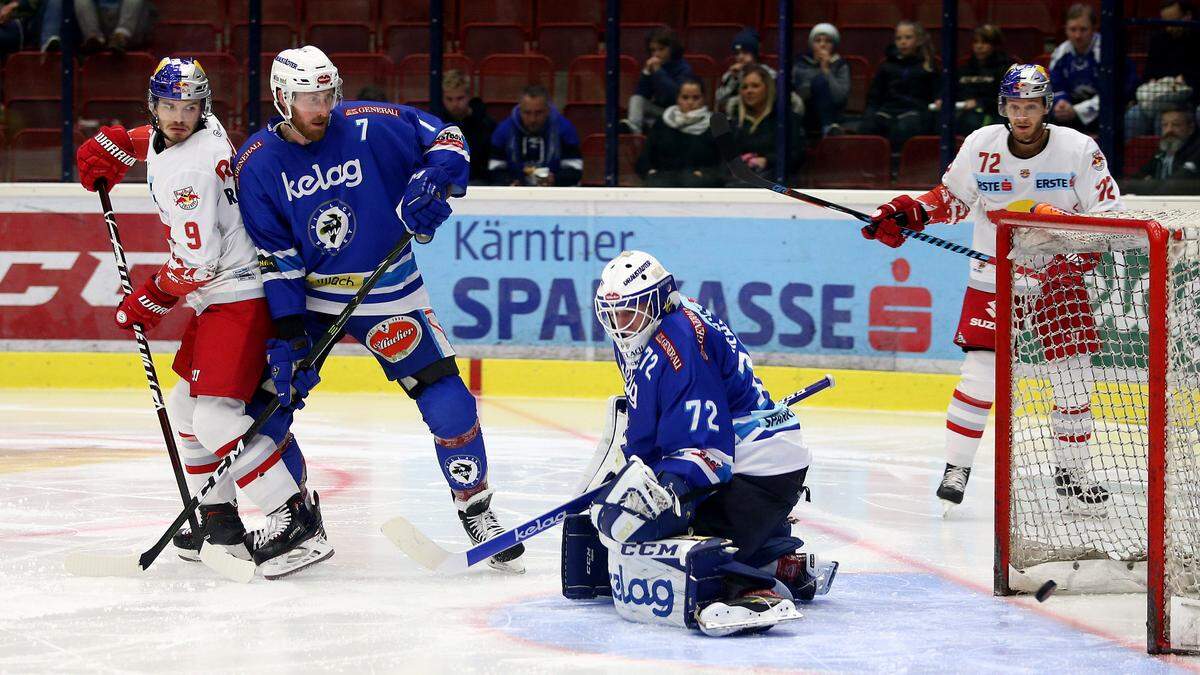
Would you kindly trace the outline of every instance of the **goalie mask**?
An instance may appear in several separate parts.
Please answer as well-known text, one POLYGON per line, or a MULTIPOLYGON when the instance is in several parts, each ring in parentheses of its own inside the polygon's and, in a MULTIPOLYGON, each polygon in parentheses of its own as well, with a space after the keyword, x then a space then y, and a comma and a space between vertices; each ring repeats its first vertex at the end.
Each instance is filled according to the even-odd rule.
POLYGON ((308 45, 300 48, 283 50, 273 60, 270 74, 272 98, 276 110, 290 125, 296 100, 296 94, 304 92, 315 92, 333 89, 333 99, 330 109, 342 100, 342 80, 337 69, 327 55, 316 46, 308 45))
POLYGON ((189 57, 177 58, 167 58, 161 59, 150 79, 147 99, 152 125, 156 132, 161 133, 156 107, 160 99, 183 101, 202 101, 203 105, 201 117, 196 129, 203 128, 206 119, 212 112, 212 101, 210 84, 206 72, 198 60, 189 57))
POLYGON ((624 361, 627 371, 635 368, 644 348, 664 317, 676 304, 677 285, 673 277, 653 255, 639 251, 624 251, 606 265, 601 275, 594 302, 596 314, 605 331, 613 340, 624 361))

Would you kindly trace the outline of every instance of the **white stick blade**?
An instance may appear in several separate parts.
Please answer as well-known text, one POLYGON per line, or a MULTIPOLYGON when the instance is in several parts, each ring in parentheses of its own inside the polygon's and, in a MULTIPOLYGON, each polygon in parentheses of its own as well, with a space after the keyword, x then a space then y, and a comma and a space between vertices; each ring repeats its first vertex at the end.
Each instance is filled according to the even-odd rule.
MULTIPOLYGON (((397 516, 384 523, 381 528, 385 536, 417 563, 432 571, 447 572, 459 571, 456 558, 461 556, 454 556, 420 532, 405 518, 397 516)), ((465 557, 460 566, 465 569, 465 557)))
POLYGON ((240 583, 248 583, 254 578, 257 567, 253 561, 239 558, 232 554, 222 546, 216 545, 210 545, 206 543, 201 546, 200 559, 207 566, 227 579, 240 583))
POLYGON ((81 552, 72 552, 67 555, 64 561, 64 568, 68 573, 79 576, 103 577, 114 576, 132 577, 141 575, 143 571, 138 554, 112 554, 81 552))

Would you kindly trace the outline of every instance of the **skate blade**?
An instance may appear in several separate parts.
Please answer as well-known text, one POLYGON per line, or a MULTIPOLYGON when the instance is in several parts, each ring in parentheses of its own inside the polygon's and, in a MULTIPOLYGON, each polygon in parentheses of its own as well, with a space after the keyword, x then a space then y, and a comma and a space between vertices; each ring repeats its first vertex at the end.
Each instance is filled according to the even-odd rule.
POLYGON ((784 600, 765 612, 756 612, 748 608, 715 603, 699 611, 696 616, 697 624, 702 633, 711 637, 725 637, 736 633, 749 631, 758 632, 764 631, 778 624, 803 619, 802 615, 790 600, 784 600))
POLYGON ((942 515, 943 519, 949 519, 951 512, 957 507, 961 505, 944 499, 939 499, 942 505, 942 515))
POLYGON ((518 558, 508 561, 498 561, 494 557, 488 559, 488 564, 491 568, 504 573, 516 575, 522 575, 526 573, 526 568, 522 560, 518 558))
POLYGON ((205 565, 227 579, 240 583, 247 583, 253 579, 257 567, 253 561, 239 558, 234 555, 223 545, 215 545, 204 543, 201 547, 199 558, 205 565))
POLYGON ((1076 499, 1071 497, 1066 497, 1059 495, 1058 499, 1062 511, 1066 514, 1083 517, 1090 517, 1095 518, 1106 517, 1108 513, 1108 501, 1098 504, 1090 505, 1083 503, 1076 499))
POLYGON ((201 562, 200 554, 194 549, 175 547, 177 552, 178 557, 182 560, 189 562, 201 562))
POLYGON ((68 573, 78 576, 104 577, 119 576, 130 577, 139 576, 144 572, 137 554, 113 554, 81 552, 68 553, 64 561, 64 568, 68 573))
POLYGON ((333 556, 334 548, 326 542, 311 543, 306 542, 299 547, 287 553, 262 563, 261 568, 264 578, 271 580, 281 579, 294 574, 333 556))

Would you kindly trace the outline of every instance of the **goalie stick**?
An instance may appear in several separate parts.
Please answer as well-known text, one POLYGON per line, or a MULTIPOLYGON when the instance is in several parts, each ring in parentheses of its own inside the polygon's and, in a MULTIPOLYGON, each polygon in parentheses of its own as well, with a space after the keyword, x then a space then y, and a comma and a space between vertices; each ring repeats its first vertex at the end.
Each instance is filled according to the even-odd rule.
MULTIPOLYGON (((607 486, 606 482, 514 528, 461 552, 451 552, 433 541, 402 516, 395 517, 380 526, 383 534, 417 563, 429 570, 443 574, 457 574, 465 571, 470 567, 510 548, 559 524, 571 513, 577 513, 588 507, 607 486)), ((820 380, 781 399, 781 403, 790 406, 835 385, 834 377, 827 374, 820 380)), ((690 499, 712 490, 715 486, 684 495, 683 499, 690 499)))
MULTIPOLYGON (((237 445, 221 462, 203 485, 155 544, 141 554, 108 554, 80 552, 69 553, 64 564, 68 572, 84 576, 136 576, 150 567, 191 513, 195 511, 201 501, 225 475, 232 464, 269 418, 280 406, 279 399, 275 396, 239 440, 237 445)), ((300 368, 314 367, 319 368, 324 358, 339 338, 343 327, 389 266, 398 259, 413 237, 406 231, 397 244, 366 279, 325 333, 313 347, 308 358, 300 364, 300 368)), ((215 565, 210 552, 210 560, 204 561, 234 581, 249 581, 255 570, 254 562, 235 559, 225 561, 225 565, 215 565)), ((201 547, 202 558, 205 550, 217 547, 201 547)))
MULTIPOLYGON (((851 216, 868 225, 872 225, 871 217, 859 211, 810 195, 795 190, 761 177, 737 158, 733 143, 732 133, 726 115, 715 111, 710 117, 710 130, 722 160, 736 178, 750 185, 771 190, 779 194, 814 205, 834 210, 851 216)), ((900 228, 901 233, 908 237, 978 260, 994 265, 996 261, 995 257, 943 239, 907 228, 900 228)))

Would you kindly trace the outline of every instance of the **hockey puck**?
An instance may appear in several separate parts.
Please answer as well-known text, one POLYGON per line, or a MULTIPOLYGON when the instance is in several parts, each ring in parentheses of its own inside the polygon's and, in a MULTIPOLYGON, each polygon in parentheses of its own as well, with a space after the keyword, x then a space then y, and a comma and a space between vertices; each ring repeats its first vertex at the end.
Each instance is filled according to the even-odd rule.
POLYGON ((1049 580, 1043 584, 1036 593, 1035 596, 1039 603, 1043 602, 1054 593, 1057 587, 1056 583, 1052 580, 1049 580))

